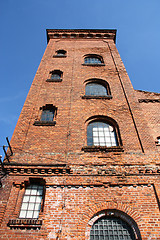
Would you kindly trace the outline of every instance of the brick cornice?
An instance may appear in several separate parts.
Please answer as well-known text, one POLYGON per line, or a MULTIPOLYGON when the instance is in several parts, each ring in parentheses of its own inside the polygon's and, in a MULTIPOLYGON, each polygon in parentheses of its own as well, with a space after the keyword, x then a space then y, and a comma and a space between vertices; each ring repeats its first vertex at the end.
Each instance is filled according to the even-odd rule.
POLYGON ((46 30, 47 34, 47 41, 48 43, 50 39, 55 39, 59 38, 66 39, 86 39, 112 39, 115 43, 116 37, 116 30, 114 29, 48 29, 46 30))
POLYGON ((143 103, 141 102, 147 103, 151 102, 152 103, 156 103, 156 102, 160 103, 160 99, 138 99, 139 103, 143 103))

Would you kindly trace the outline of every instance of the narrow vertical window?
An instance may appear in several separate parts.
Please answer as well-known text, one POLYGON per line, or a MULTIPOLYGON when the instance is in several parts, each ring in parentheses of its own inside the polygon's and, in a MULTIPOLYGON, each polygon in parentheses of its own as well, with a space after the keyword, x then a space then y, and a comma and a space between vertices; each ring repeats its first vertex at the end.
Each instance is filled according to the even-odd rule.
POLYGON ((43 196, 43 186, 35 184, 31 184, 30 186, 26 188, 25 193, 23 199, 21 208, 19 218, 30 218, 37 219, 39 217, 39 213, 41 209, 41 205, 43 196))
POLYGON ((55 117, 56 111, 57 113, 57 108, 51 104, 47 104, 40 109, 42 109, 41 120, 43 122, 53 122, 53 121, 55 117))

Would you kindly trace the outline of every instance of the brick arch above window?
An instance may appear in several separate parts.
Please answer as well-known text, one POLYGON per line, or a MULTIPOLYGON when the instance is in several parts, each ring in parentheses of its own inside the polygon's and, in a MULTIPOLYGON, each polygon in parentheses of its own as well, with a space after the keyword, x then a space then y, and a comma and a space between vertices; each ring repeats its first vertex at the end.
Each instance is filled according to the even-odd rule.
POLYGON ((89 98, 93 98, 102 99, 100 98, 106 99, 110 99, 112 98, 111 93, 110 87, 107 81, 103 80, 104 79, 92 78, 94 79, 89 79, 84 82, 85 84, 85 95, 81 98, 91 99, 89 98))
POLYGON ((140 231, 137 224, 133 218, 126 213, 117 209, 107 209, 100 211, 93 215, 89 221, 88 224, 87 231, 88 231, 87 235, 88 235, 87 239, 94 240, 94 239, 98 239, 100 232, 103 236, 104 237, 108 237, 108 239, 112 239, 115 235, 115 237, 121 236, 120 235, 124 237, 127 235, 127 239, 134 240, 142 240, 141 236, 140 231), (106 227, 105 228, 105 229, 102 228, 106 227))
POLYGON ((123 151, 122 142, 119 129, 117 122, 113 119, 109 117, 100 115, 96 115, 98 116, 93 116, 89 118, 86 122, 87 126, 86 135, 87 141, 87 146, 83 147, 82 150, 86 151, 95 152, 93 151, 115 152, 119 152, 123 151))

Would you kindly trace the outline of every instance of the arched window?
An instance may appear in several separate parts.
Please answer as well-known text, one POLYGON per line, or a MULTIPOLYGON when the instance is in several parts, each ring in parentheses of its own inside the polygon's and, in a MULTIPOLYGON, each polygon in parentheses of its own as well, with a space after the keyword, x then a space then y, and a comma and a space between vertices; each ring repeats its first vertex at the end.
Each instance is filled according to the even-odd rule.
POLYGON ((85 95, 88 96, 107 96, 108 94, 108 92, 106 86, 105 86, 98 82, 90 82, 86 84, 85 91, 85 95))
POLYGON ((52 72, 51 75, 51 79, 54 80, 58 80, 59 79, 60 81, 61 77, 61 72, 60 71, 56 71, 56 70, 52 72))
POLYGON ((90 123, 89 124, 87 128, 87 145, 90 146, 105 146, 107 147, 118 146, 118 143, 115 128, 109 123, 101 121, 94 121, 90 123))
POLYGON ((136 240, 136 238, 133 230, 129 224, 120 218, 119 217, 111 216, 106 216, 99 218, 93 225, 90 232, 90 240, 106 240, 104 239, 111 240, 121 240, 119 239, 126 240, 136 240))
POLYGON ((63 73, 59 70, 53 70, 55 71, 51 71, 50 74, 50 78, 45 81, 49 82, 61 82, 62 80, 63 73))
POLYGON ((66 56, 66 51, 64 50, 58 50, 56 51, 57 55, 55 56, 66 56))
POLYGON ((103 64, 103 60, 101 56, 95 55, 88 55, 84 58, 84 62, 85 64, 98 65, 96 64, 100 65, 103 64))

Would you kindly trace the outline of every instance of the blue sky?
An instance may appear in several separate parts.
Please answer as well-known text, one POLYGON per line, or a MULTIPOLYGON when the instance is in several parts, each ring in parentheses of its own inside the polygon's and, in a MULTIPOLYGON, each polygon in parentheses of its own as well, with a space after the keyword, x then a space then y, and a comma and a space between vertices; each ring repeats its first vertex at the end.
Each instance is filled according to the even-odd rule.
MULTIPOLYGON (((1 78, 0 89, 1 89, 0 96, 1 111, 0 112, 0 146, 6 144, 5 137, 7 136, 11 139, 15 126, 37 69, 42 57, 47 44, 46 37, 46 28, 69 28, 73 28, 83 29, 87 28, 98 29, 117 29, 117 37, 116 44, 131 80, 134 88, 149 91, 160 92, 160 78, 159 74, 160 60, 160 0, 97 0, 27 0, 0 0, 0 21, 1 25, 0 29, 1 33, 0 42, 0 74, 1 78)), ((1 146, 0 148, 0 154, 3 153, 1 146)))

